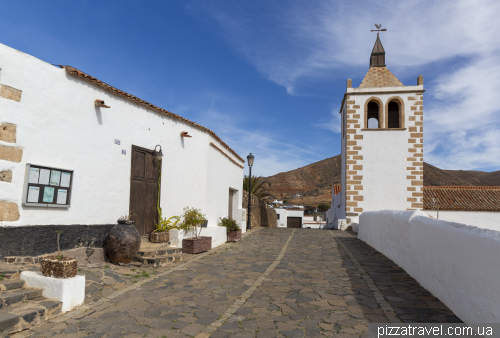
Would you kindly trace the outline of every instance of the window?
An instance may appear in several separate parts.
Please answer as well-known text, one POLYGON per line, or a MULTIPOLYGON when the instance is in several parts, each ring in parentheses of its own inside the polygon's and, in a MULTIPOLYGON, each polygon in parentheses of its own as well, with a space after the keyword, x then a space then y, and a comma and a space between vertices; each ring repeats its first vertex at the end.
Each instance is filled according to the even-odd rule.
POLYGON ((386 123, 385 128, 404 128, 405 126, 404 102, 400 97, 392 97, 389 98, 385 107, 385 119, 386 123))
POLYGON ((366 126, 370 129, 375 129, 379 128, 380 122, 378 118, 379 114, 379 106, 375 101, 374 103, 373 101, 368 103, 368 113, 367 111, 368 126, 366 126))
POLYGON ((400 128, 399 117, 399 106, 397 102, 393 101, 388 103, 388 128, 400 128))

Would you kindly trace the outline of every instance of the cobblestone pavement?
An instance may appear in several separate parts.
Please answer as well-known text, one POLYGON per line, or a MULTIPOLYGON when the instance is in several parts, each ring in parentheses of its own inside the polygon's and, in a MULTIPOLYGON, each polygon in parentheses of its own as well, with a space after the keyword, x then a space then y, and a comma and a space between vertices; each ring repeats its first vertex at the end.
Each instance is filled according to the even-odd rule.
POLYGON ((390 260, 356 238, 354 233, 324 230, 264 228, 245 237, 239 243, 227 244, 170 270, 157 270, 155 275, 131 278, 122 282, 120 277, 109 276, 118 273, 104 268, 102 281, 109 277, 124 285, 123 289, 108 296, 101 294, 103 298, 87 305, 86 311, 75 311, 34 328, 33 337, 254 337, 328 337, 333 336, 354 337, 366 335, 367 323, 402 322, 461 322, 451 311, 390 260))

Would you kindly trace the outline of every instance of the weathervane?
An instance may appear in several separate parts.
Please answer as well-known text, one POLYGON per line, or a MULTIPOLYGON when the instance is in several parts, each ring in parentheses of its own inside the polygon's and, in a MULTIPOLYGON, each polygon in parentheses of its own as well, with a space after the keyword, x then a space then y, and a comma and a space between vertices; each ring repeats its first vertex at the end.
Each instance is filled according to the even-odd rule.
POLYGON ((387 31, 387 29, 379 29, 381 28, 381 24, 377 25, 376 23, 375 25, 377 29, 375 30, 371 30, 371 32, 377 31, 377 36, 379 33, 379 32, 383 31, 387 31))

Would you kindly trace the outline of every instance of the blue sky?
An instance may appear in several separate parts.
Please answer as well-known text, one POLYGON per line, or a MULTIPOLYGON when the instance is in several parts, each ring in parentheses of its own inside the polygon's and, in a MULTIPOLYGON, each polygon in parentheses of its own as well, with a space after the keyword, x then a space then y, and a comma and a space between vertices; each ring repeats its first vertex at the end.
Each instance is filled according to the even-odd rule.
POLYGON ((370 53, 376 37, 370 30, 379 22, 389 31, 380 35, 386 52, 386 66, 406 85, 415 85, 418 74, 423 74, 426 92, 424 96, 424 161, 445 169, 500 170, 500 19, 500 2, 487 0, 451 1, 262 1, 210 0, 188 1, 3 1, 0 25, 0 42, 53 64, 71 65, 118 88, 210 128, 244 158, 250 151, 256 156, 253 173, 266 176, 294 169, 341 153, 338 111, 348 77, 357 88, 368 69, 370 53))

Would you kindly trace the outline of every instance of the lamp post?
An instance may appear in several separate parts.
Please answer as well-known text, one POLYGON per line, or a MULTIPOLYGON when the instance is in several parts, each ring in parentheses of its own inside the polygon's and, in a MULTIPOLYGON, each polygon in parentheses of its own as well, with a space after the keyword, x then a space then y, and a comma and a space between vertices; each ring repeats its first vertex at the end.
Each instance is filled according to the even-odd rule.
POLYGON ((248 164, 249 168, 249 182, 248 201, 248 206, 247 225, 247 230, 251 230, 251 182, 252 184, 251 177, 252 179, 251 173, 251 169, 253 165, 254 157, 251 152, 247 157, 248 164))

